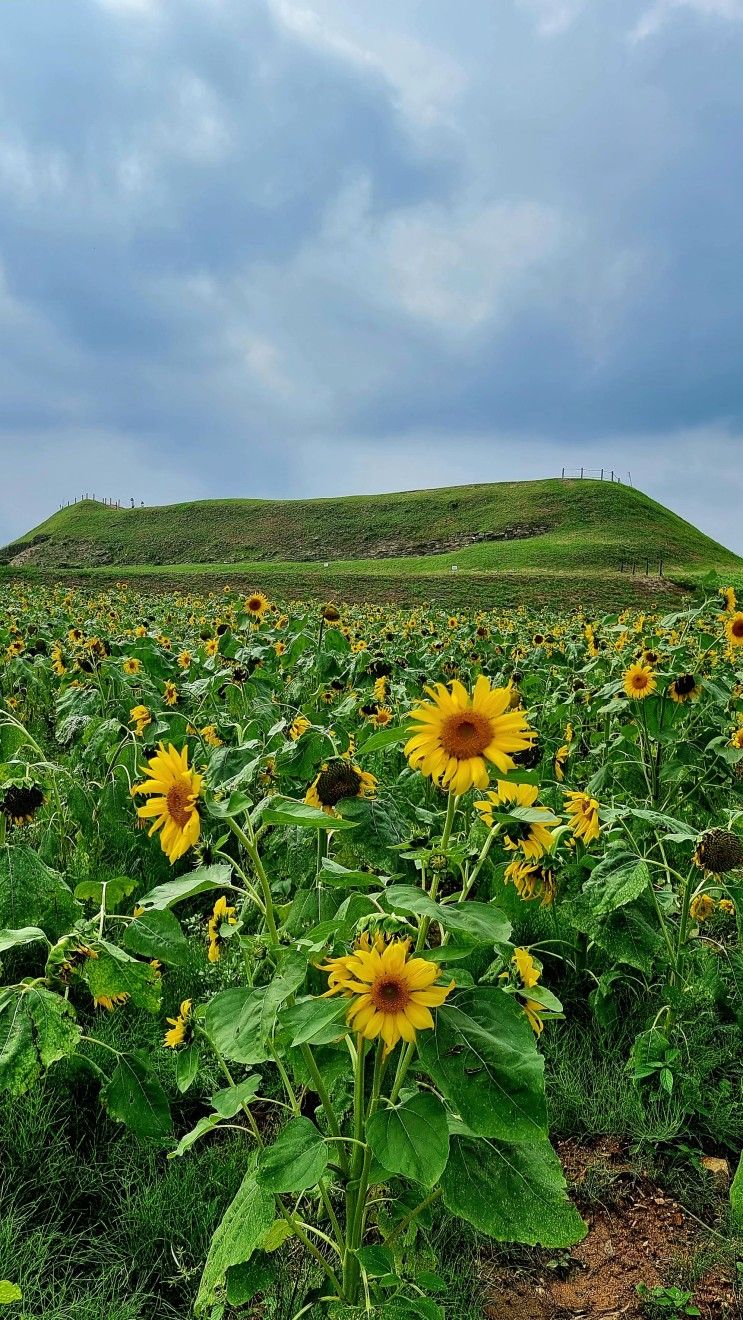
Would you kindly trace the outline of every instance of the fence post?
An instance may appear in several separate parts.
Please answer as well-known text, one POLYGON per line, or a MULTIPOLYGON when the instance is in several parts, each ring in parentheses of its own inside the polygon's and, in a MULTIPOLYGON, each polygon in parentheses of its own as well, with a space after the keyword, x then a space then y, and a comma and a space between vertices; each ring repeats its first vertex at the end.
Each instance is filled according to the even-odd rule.
POLYGON ((604 470, 602 466, 600 477, 601 481, 603 481, 604 477, 604 470))
POLYGON ((580 478, 583 479, 584 471, 583 467, 581 467, 580 474, 580 478))
POLYGON ((565 470, 564 466, 562 467, 561 478, 564 479, 565 475, 565 470))

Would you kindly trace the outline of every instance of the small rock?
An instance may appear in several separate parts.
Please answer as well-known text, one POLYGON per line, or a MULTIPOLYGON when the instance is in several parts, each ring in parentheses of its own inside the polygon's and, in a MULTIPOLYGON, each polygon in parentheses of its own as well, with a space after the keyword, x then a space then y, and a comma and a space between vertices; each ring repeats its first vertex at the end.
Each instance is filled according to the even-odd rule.
POLYGON ((706 1170, 711 1173, 715 1181, 727 1186, 730 1178, 730 1167, 727 1159, 710 1156, 702 1156, 701 1163, 706 1170))

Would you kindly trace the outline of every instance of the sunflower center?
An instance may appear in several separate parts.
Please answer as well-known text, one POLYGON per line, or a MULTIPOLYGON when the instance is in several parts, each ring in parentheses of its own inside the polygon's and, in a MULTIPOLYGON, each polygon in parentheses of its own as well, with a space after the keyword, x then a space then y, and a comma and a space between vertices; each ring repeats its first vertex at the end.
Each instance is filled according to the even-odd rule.
POLYGON ((474 709, 448 716, 443 721, 440 733, 440 743, 449 756, 459 759, 464 759, 479 756, 491 742, 493 736, 491 722, 487 717, 474 709))
POLYGON ((677 692, 681 695, 688 695, 694 690, 696 683, 694 675, 689 674, 685 674, 676 679, 675 686, 677 692))
POLYGON ((358 796, 362 781, 357 771, 351 766, 345 763, 338 763, 330 766, 319 775, 317 782, 317 794, 323 806, 334 806, 344 798, 358 796))
POLYGON ((410 994, 406 984, 401 979, 390 976, 376 981, 371 988, 371 998, 377 1010, 382 1013, 395 1013, 403 1011, 410 1002, 410 994))
POLYGON ((733 623, 731 629, 733 635, 737 638, 743 639, 743 617, 739 617, 733 623))
POLYGON ((633 678, 633 685, 636 690, 644 690, 648 684, 648 676, 644 674, 635 674, 633 678))
POLYGON ((182 829, 188 824, 192 814, 192 796, 188 784, 176 783, 169 788, 166 798, 168 813, 177 826, 182 829))

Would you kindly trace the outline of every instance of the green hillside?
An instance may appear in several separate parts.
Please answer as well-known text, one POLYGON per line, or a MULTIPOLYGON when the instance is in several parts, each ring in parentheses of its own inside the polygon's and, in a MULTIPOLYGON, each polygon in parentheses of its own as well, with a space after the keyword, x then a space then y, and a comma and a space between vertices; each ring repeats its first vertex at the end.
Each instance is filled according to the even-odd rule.
POLYGON ((218 577, 263 584, 285 594, 328 594, 369 599, 436 600, 449 603, 485 596, 500 604, 521 598, 528 579, 532 596, 556 603, 587 599, 614 604, 673 594, 673 584, 715 570, 722 574, 743 572, 743 560, 646 495, 627 486, 591 480, 543 480, 313 500, 219 500, 118 510, 89 500, 61 510, 0 553, 12 571, 44 571, 73 576, 133 576, 159 586, 185 580, 194 585, 215 585, 218 577))

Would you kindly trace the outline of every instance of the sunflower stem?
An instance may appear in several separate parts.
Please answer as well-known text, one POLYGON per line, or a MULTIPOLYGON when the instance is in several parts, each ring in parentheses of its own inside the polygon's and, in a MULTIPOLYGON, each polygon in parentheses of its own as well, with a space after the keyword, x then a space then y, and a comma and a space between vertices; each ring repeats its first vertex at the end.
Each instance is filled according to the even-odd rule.
POLYGON ((248 854, 259 881, 265 910, 264 915, 270 942, 275 950, 278 946, 278 936, 274 913, 273 902, 270 885, 257 848, 255 843, 253 827, 248 816, 246 818, 249 834, 242 829, 233 817, 227 817, 228 826, 236 836, 248 854))

